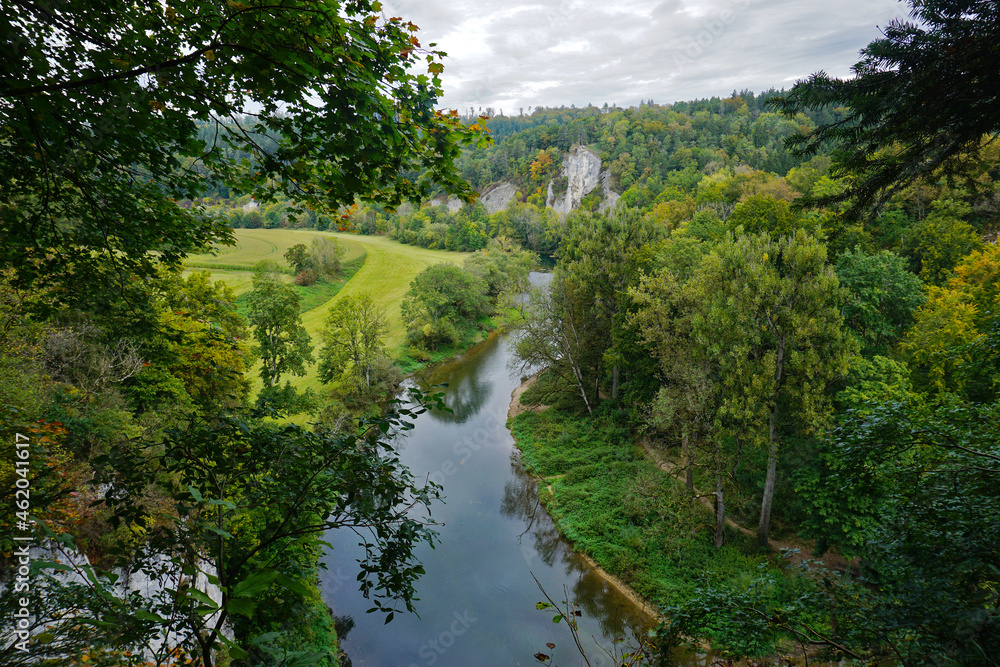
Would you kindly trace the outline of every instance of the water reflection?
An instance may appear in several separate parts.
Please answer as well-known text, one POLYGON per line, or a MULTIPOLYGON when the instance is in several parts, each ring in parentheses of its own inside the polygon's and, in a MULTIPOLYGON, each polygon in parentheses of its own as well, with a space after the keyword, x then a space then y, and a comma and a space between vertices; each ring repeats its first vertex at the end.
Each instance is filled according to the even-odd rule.
POLYGON ((557 553, 563 542, 551 518, 541 504, 537 491, 537 484, 534 478, 526 473, 517 458, 516 454, 512 454, 511 468, 512 476, 505 484, 500 510, 502 515, 524 521, 525 525, 524 530, 518 537, 519 546, 527 536, 531 541, 531 547, 544 564, 550 567, 554 565, 557 553))
POLYGON ((511 392, 521 381, 507 369, 512 355, 510 340, 493 337, 454 362, 440 366, 420 383, 426 387, 446 383, 444 401, 455 413, 428 412, 415 419, 415 428, 394 443, 401 459, 419 480, 426 476, 442 483, 446 502, 433 508, 434 519, 440 522, 440 543, 435 550, 421 548, 417 551, 427 573, 417 582, 419 617, 399 613, 391 624, 383 625, 381 617, 364 613, 372 605, 357 592, 353 581, 359 553, 356 537, 341 530, 326 535, 332 549, 324 558, 329 570, 321 576, 325 599, 338 614, 351 616, 357 624, 342 641, 355 667, 428 664, 491 667, 534 664, 533 655, 552 641, 558 647, 550 652, 556 665, 578 664, 580 659, 565 624, 553 625, 551 615, 534 609, 541 596, 533 575, 555 600, 576 599, 585 615, 580 619, 581 639, 590 657, 603 655, 598 643, 608 646, 630 626, 650 623, 641 611, 591 570, 561 537, 538 499, 536 481, 522 469, 505 421, 511 392), (461 635, 451 629, 461 619, 461 635))
MULTIPOLYGON (((541 503, 538 493, 538 481, 524 469, 516 452, 511 455, 511 477, 505 484, 500 510, 502 515, 524 521, 524 530, 519 537, 519 545, 523 539, 531 539, 530 548, 546 566, 559 568, 572 585, 566 588, 570 598, 586 616, 597 621, 602 634, 608 637, 622 638, 645 632, 650 626, 649 619, 631 619, 621 613, 620 593, 603 577, 596 573, 586 560, 572 550, 561 536, 553 520, 541 503)), ((563 591, 546 591, 559 602, 566 596, 563 591)))
POLYGON ((494 390, 494 383, 478 372, 479 366, 471 362, 497 344, 496 334, 491 334, 487 340, 472 347, 464 354, 436 366, 420 378, 421 389, 425 391, 444 392, 444 402, 453 412, 434 411, 431 418, 447 423, 462 424, 481 412, 494 390))

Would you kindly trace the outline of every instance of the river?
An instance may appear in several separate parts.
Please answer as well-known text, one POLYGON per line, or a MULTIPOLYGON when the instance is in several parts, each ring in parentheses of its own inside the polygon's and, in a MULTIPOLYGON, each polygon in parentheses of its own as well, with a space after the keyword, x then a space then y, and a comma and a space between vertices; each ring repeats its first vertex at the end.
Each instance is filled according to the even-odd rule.
POLYGON ((454 413, 431 411, 417 417, 414 429, 396 444, 401 459, 420 480, 427 474, 444 485, 445 504, 436 503, 431 512, 439 525, 440 543, 433 551, 424 545, 418 553, 427 573, 417 582, 417 615, 402 613, 387 625, 382 615, 364 613, 371 605, 357 590, 358 537, 349 531, 332 531, 325 537, 334 547, 323 559, 328 569, 320 574, 324 598, 338 616, 349 616, 355 624, 341 642, 354 667, 444 665, 494 667, 540 664, 533 656, 540 651, 553 657, 553 665, 574 665, 582 663, 566 623, 554 624, 550 612, 536 610, 536 603, 544 599, 532 574, 557 603, 569 597, 580 606, 579 634, 593 665, 611 663, 595 642, 609 647, 632 628, 644 633, 653 621, 594 570, 562 539, 538 500, 536 482, 523 468, 505 421, 512 391, 522 382, 518 373, 508 368, 514 354, 509 336, 498 336, 476 346, 462 356, 436 367, 426 379, 431 384, 447 383, 444 400, 454 413))

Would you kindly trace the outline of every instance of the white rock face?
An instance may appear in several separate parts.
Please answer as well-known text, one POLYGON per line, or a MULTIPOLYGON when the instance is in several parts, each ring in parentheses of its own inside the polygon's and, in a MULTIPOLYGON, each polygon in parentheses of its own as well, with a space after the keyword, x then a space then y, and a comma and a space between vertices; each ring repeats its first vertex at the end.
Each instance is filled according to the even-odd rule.
POLYGON ((481 195, 480 200, 490 215, 506 209, 511 202, 515 199, 517 190, 516 186, 509 182, 501 182, 491 188, 481 195))
POLYGON ((565 216, 571 211, 578 207, 583 198, 597 187, 601 180, 601 159, 595 152, 583 146, 578 145, 573 148, 565 159, 560 175, 567 180, 567 187, 566 192, 558 196, 554 196, 552 183, 549 184, 547 206, 553 209, 561 216, 565 216))
POLYGON ((599 213, 605 213, 610 212, 616 208, 620 195, 612 190, 610 186, 612 175, 606 170, 601 173, 601 183, 603 199, 599 207, 599 213))
POLYGON ((457 213, 462 207, 464 203, 461 199, 455 196, 440 196, 429 201, 434 206, 446 205, 450 213, 457 213))

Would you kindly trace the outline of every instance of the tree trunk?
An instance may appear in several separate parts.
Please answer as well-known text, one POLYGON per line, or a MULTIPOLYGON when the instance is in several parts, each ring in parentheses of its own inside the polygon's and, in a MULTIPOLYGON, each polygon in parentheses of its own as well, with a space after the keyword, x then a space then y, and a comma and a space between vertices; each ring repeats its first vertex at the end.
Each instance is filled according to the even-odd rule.
POLYGON ((617 363, 614 363, 612 371, 612 391, 611 395, 612 401, 616 401, 618 393, 618 375, 619 369, 617 363))
MULTIPOLYGON (((584 378, 582 372, 582 368, 577 365, 572 356, 570 349, 572 342, 567 340, 564 353, 569 362, 580 391, 581 396, 585 404, 588 414, 592 414, 592 409, 586 391, 584 378)), ((568 324, 573 335, 578 349, 579 349, 579 337, 573 324, 570 321, 568 324)))
POLYGON ((685 459, 686 468, 685 475, 685 484, 689 493, 694 497, 694 478, 693 474, 694 458, 694 450, 697 443, 698 435, 696 430, 689 438, 685 429, 684 439, 685 459))
POLYGON ((761 546, 768 547, 769 525, 775 482, 775 476, 778 444, 776 439, 772 439, 770 443, 768 457, 768 465, 763 496, 758 536, 758 541, 761 546))
POLYGON ((714 544, 716 548, 721 548, 724 543, 725 515, 725 507, 722 475, 717 472, 716 477, 715 507, 716 511, 716 524, 714 544))
POLYGON ((777 431, 778 409, 778 399, 783 377, 783 365, 786 342, 786 336, 782 335, 779 340, 775 371, 775 382, 769 417, 769 437, 768 464, 762 501, 758 537, 759 546, 768 547, 769 526, 775 482, 778 445, 777 431))

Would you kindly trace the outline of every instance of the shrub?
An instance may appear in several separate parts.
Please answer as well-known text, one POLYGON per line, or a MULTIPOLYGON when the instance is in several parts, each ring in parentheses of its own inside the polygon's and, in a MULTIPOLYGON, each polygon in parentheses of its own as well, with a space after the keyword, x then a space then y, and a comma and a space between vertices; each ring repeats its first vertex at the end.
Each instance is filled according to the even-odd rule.
POLYGON ((309 286, 315 284, 317 281, 317 273, 313 268, 308 268, 301 271, 293 278, 293 282, 297 285, 302 286, 309 286))

